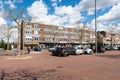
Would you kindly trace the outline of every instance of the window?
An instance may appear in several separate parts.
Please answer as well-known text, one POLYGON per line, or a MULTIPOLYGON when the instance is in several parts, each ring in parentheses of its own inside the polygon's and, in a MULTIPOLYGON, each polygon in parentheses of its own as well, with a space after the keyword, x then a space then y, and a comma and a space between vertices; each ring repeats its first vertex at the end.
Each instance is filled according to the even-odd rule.
POLYGON ((32 34, 32 31, 28 30, 26 30, 26 34, 32 34))
POLYGON ((34 34, 38 34, 38 31, 34 31, 34 34))
POLYGON ((38 24, 34 24, 34 28, 38 28, 40 26, 38 24))
POLYGON ((38 37, 33 38, 36 40, 38 40, 38 37))
POLYGON ((24 40, 29 41, 33 40, 31 39, 33 38, 27 38, 24 40))
POLYGON ((48 27, 50 26, 46 26, 46 29, 50 28, 48 27))
POLYGON ((45 30, 41 29, 39 30, 43 31, 45 30))

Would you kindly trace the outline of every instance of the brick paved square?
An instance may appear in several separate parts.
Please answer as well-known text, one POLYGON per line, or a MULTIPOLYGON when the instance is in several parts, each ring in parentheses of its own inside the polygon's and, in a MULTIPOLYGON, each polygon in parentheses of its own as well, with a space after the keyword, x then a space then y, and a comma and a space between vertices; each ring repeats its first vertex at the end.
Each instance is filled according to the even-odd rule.
POLYGON ((37 80, 120 80, 120 51, 108 51, 104 53, 101 53, 89 55, 75 55, 77 56, 71 55, 67 57, 59 57, 50 55, 50 54, 51 53, 46 50, 42 50, 42 52, 36 54, 32 53, 29 55, 24 55, 24 57, 26 56, 31 58, 19 59, 7 59, 13 56, 0 56, 0 77, 2 76, 3 72, 7 75, 5 75, 5 80, 9 80, 11 79, 15 80, 19 78, 21 80, 33 80, 34 78, 37 80), (17 75, 16 77, 13 75, 17 75))

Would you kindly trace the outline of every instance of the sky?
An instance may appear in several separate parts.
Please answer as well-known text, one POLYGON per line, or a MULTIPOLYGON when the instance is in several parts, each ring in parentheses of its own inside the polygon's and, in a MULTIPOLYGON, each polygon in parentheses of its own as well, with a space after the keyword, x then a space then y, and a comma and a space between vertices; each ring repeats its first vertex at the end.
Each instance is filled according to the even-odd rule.
MULTIPOLYGON (((77 26, 77 22, 79 22, 81 24, 85 24, 89 27, 93 29, 96 27, 94 26, 95 20, 95 0, 0 0, 0 25, 5 24, 7 24, 7 20, 5 20, 3 16, 4 16, 3 12, 8 8, 15 9, 24 8, 25 13, 24 14, 25 20, 29 16, 31 17, 31 21, 36 22, 37 22, 50 25, 55 25, 67 27, 73 27, 77 26)), ((108 28, 112 26, 116 27, 117 30, 120 31, 120 0, 96 0, 97 10, 97 30, 99 31, 103 30, 107 30, 108 28)))

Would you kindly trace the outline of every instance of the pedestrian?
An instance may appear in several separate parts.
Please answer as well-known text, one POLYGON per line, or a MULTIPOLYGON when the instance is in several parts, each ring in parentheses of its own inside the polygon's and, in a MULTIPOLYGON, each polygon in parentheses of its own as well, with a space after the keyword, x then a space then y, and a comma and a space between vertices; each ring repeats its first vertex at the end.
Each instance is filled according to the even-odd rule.
POLYGON ((27 50, 28 50, 28 54, 30 54, 30 47, 28 47, 27 50))

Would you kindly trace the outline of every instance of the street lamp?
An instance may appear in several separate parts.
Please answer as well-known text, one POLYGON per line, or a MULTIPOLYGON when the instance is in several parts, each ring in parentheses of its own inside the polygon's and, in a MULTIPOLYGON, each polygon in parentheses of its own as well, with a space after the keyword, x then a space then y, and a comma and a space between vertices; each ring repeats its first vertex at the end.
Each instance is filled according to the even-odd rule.
POLYGON ((95 53, 97 53, 97 18, 96 20, 97 15, 97 11, 96 8, 97 10, 96 5, 96 1, 98 0, 95 0, 95 53))

